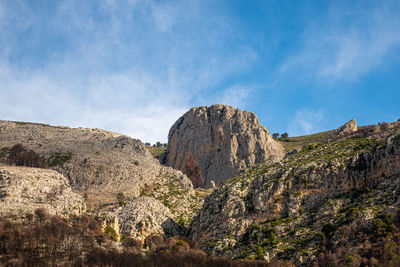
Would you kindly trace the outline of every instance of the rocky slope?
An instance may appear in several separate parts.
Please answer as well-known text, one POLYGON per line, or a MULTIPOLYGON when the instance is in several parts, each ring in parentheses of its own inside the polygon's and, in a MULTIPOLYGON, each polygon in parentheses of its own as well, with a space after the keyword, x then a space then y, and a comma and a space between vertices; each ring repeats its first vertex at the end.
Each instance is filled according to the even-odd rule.
MULTIPOLYGON (((86 129, 82 128, 74 129, 66 127, 54 127, 46 125, 28 123, 0 121, 0 157, 3 162, 15 162, 15 151, 23 158, 21 163, 36 164, 44 168, 50 168, 67 177, 73 191, 78 193, 85 197, 91 213, 104 218, 114 218, 116 213, 121 207, 141 196, 147 195, 157 200, 171 214, 171 218, 182 226, 188 226, 192 218, 202 204, 202 200, 198 198, 189 179, 179 171, 161 165, 148 151, 142 142, 120 134, 105 131, 98 129, 86 129), (23 145, 18 147, 17 143, 23 145)), ((157 214, 162 211, 155 208, 145 212, 157 214)), ((153 233, 159 232, 160 224, 153 227, 153 233)), ((128 220, 122 220, 117 224, 126 224, 128 220)), ((136 205, 136 209, 147 209, 147 206, 140 207, 136 205)), ((131 225, 118 225, 121 229, 131 225)), ((148 228, 147 232, 152 234, 152 229, 148 228)))
POLYGON ((78 215, 86 211, 86 206, 83 198, 72 191, 68 179, 55 171, 36 168, 9 166, 0 165, 0 216, 12 217, 17 219, 24 218, 33 214, 37 209, 42 208, 46 209, 49 214, 64 216, 68 216, 73 214, 78 215))
POLYGON ((218 105, 214 105, 209 107, 202 107, 192 108, 180 118, 176 122, 169 131, 167 152, 164 160, 167 165, 180 170, 188 176, 195 186, 204 187, 211 187, 211 180, 218 184, 238 174, 239 172, 256 163, 267 162, 275 162, 281 159, 283 155, 281 146, 272 139, 267 129, 259 123, 257 116, 253 113, 236 109, 230 106, 218 105))
POLYGON ((289 259, 298 265, 311 265, 322 258, 326 249, 337 251, 341 247, 341 254, 345 253, 347 263, 355 262, 360 256, 356 253, 368 255, 365 251, 371 249, 371 245, 361 245, 366 236, 374 241, 379 237, 383 238, 393 231, 394 224, 400 216, 400 123, 385 124, 378 126, 370 126, 347 133, 346 138, 326 143, 311 144, 298 151, 291 153, 282 161, 272 164, 262 164, 243 173, 228 181, 206 198, 203 208, 193 220, 190 230, 191 239, 200 241, 206 250, 223 256, 234 258, 289 259))

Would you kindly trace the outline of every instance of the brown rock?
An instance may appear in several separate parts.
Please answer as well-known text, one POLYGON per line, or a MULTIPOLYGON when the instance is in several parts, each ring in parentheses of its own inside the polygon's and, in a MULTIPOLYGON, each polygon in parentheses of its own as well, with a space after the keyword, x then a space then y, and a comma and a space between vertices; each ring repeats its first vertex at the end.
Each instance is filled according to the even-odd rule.
POLYGON ((196 187, 211 187, 211 179, 217 184, 234 176, 240 171, 253 164, 268 161, 274 162, 280 160, 283 155, 281 146, 273 140, 266 128, 260 124, 258 118, 254 113, 237 109, 230 106, 218 105, 214 105, 210 107, 199 107, 191 109, 179 119, 170 129, 168 140, 168 146, 165 161, 166 164, 180 170, 188 176, 196 187))

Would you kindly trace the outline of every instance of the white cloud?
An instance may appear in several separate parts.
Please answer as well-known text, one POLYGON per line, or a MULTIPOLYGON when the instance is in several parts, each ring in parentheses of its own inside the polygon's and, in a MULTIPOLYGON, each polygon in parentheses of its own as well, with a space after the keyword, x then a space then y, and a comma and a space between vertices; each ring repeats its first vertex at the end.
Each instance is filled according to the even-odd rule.
MULTIPOLYGON (((117 1, 107 0, 96 4, 96 9, 89 2, 75 1, 64 1, 56 8, 52 16, 47 17, 23 2, 13 6, 9 5, 11 19, 1 28, 0 45, 4 48, 0 55, 0 119, 40 122, 75 127, 95 127, 123 133, 142 140, 153 142, 159 141, 166 142, 169 128, 189 107, 189 103, 197 104, 202 96, 215 95, 211 90, 229 76, 247 67, 256 56, 253 51, 245 47, 236 48, 225 54, 225 45, 229 40, 231 31, 227 17, 219 16, 204 1, 178 1, 173 4, 164 4, 154 1, 117 1), (28 40, 32 52, 22 55, 15 51, 23 51, 27 40, 21 39, 28 29, 36 38, 28 40), (55 33, 63 49, 59 50, 46 40, 49 33, 55 33), (33 62, 32 66, 20 63, 19 58, 33 62), (33 64, 38 56, 42 62, 37 65, 33 64), (24 19, 19 21, 22 11, 24 19)), ((246 96, 246 89, 235 88, 233 96, 227 92, 214 96, 238 106, 246 96)))
POLYGON ((324 128, 324 120, 325 114, 323 110, 314 110, 305 108, 300 110, 296 111, 294 118, 289 122, 288 128, 288 132, 291 136, 295 136, 306 135, 322 131, 324 128))
POLYGON ((92 78, 88 84, 75 84, 79 89, 71 92, 69 84, 63 82, 62 78, 58 79, 50 75, 38 73, 17 73, 3 67, 0 71, 0 80, 2 80, 0 104, 0 118, 4 119, 50 123, 54 125, 65 125, 73 127, 80 127, 101 128, 112 131, 123 133, 136 138, 154 143, 158 141, 166 142, 169 128, 188 108, 177 101, 178 105, 165 100, 164 93, 151 89, 158 86, 152 82, 156 79, 136 81, 126 74, 114 76, 92 78))
POLYGON ((378 1, 373 8, 367 8, 360 4, 348 4, 344 7, 337 4, 332 4, 331 11, 324 23, 311 23, 304 33, 303 45, 299 53, 295 54, 282 64, 281 69, 282 73, 292 72, 300 70, 304 73, 308 72, 315 78, 327 81, 356 80, 361 76, 380 66, 394 49, 400 49, 400 31, 398 30, 400 26, 400 7, 398 3, 390 1, 382 2, 378 1))
POLYGON ((242 86, 235 85, 223 91, 220 98, 219 103, 224 104, 230 105, 237 108, 242 108, 246 105, 247 101, 247 99, 250 93, 250 89, 242 86))

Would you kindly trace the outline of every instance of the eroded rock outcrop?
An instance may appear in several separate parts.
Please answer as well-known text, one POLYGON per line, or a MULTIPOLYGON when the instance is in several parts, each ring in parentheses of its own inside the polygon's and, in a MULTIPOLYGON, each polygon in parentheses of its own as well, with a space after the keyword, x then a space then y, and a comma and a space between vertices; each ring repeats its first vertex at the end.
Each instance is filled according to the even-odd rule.
POLYGON ((171 127, 168 138, 168 146, 165 161, 166 164, 180 170, 188 176, 195 186, 204 187, 211 187, 211 180, 218 184, 232 177, 242 170, 249 166, 254 164, 268 161, 273 162, 280 160, 283 155, 281 146, 273 140, 266 128, 260 124, 257 116, 253 113, 236 109, 230 106, 218 105, 214 105, 209 107, 199 107, 190 109, 187 113, 177 120, 175 124, 171 127))
POLYGON ((357 123, 355 119, 352 119, 343 125, 338 128, 335 132, 336 135, 339 136, 344 136, 344 135, 352 133, 357 131, 357 123))
POLYGON ((11 216, 17 219, 22 219, 30 214, 33 214, 36 209, 40 208, 44 208, 48 213, 53 215, 68 216, 73 214, 78 215, 86 210, 86 206, 83 198, 72 191, 68 180, 62 175, 53 170, 34 168, 10 166, 0 166, 0 216, 11 216))
POLYGON ((134 238, 142 241, 148 236, 154 234, 164 235, 169 237, 185 233, 184 232, 184 228, 180 226, 173 220, 173 216, 169 209, 157 200, 151 197, 140 197, 128 203, 116 213, 116 217, 119 223, 119 231, 120 235, 126 234, 125 235, 134 237, 134 238))

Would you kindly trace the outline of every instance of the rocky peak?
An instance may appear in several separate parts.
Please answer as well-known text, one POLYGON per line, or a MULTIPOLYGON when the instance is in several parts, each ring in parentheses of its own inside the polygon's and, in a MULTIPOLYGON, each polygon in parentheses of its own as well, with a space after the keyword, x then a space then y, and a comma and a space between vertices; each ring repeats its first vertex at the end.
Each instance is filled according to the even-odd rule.
POLYGON ((273 140, 267 128, 261 125, 257 117, 254 113, 237 109, 230 106, 217 104, 209 107, 205 106, 192 108, 174 123, 170 130, 168 138, 168 145, 165 163, 174 168, 180 170, 188 176, 196 187, 210 187, 213 181, 218 184, 232 177, 249 166, 254 164, 268 161, 273 162, 280 160, 283 155, 281 146, 273 140))
POLYGON ((356 132, 358 128, 357 127, 357 123, 355 119, 352 119, 343 125, 338 128, 335 132, 336 135, 345 135, 351 133, 356 132))

